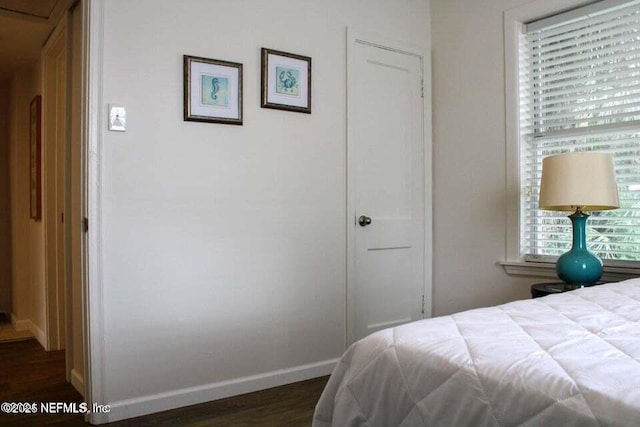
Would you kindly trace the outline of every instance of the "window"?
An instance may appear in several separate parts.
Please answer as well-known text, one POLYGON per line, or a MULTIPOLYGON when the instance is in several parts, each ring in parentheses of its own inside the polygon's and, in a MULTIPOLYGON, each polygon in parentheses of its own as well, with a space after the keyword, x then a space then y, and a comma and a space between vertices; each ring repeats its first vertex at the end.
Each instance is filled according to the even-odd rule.
POLYGON ((527 24, 520 36, 519 44, 520 156, 520 254, 528 261, 550 261, 570 249, 572 228, 564 212, 541 211, 538 207, 538 201, 542 159, 549 155, 572 151, 595 151, 611 153, 614 157, 621 209, 590 213, 588 236, 590 249, 605 261, 640 261, 640 1, 626 2, 608 0, 527 24))

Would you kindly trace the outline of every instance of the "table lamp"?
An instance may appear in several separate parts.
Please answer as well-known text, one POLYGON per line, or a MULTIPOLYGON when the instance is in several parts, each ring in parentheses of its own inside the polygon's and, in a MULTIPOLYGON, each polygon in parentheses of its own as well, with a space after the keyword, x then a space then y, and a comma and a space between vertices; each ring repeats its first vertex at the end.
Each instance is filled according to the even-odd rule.
POLYGON ((568 284, 586 286, 595 284, 602 276, 602 260, 588 250, 586 240, 586 222, 589 216, 583 211, 598 211, 619 208, 619 202, 614 170, 613 157, 609 154, 590 152, 573 152, 543 158, 539 205, 539 209, 558 211, 575 211, 570 217, 573 227, 573 243, 571 249, 558 258, 556 265, 556 271, 560 279, 568 284))

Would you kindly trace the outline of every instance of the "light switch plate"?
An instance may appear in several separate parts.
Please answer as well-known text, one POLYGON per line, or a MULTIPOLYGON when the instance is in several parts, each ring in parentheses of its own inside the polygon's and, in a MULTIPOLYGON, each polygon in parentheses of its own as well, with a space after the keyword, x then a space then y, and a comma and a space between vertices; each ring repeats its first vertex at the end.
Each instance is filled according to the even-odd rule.
POLYGON ((122 132, 126 131, 126 108, 123 106, 109 105, 109 131, 120 131, 122 132))

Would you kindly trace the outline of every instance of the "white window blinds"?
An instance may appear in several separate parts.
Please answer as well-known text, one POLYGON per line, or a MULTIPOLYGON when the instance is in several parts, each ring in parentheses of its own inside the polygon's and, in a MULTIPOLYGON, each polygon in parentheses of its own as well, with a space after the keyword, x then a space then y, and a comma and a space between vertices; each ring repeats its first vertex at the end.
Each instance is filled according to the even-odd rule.
POLYGON ((520 231, 521 253, 526 260, 547 260, 559 256, 570 248, 572 229, 565 213, 538 210, 538 202, 542 159, 549 155, 573 151, 595 151, 611 153, 614 157, 621 209, 592 213, 587 232, 590 249, 604 260, 640 261, 640 2, 605 1, 600 3, 527 25, 520 39, 520 160, 521 188, 520 231))

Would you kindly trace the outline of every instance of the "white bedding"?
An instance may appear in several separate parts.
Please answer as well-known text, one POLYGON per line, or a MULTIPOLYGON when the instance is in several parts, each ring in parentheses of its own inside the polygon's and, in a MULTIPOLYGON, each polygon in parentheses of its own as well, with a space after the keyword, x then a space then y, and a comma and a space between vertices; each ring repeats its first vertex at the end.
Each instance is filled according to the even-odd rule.
POLYGON ((531 300, 518 301, 500 306, 472 310, 448 316, 423 320, 375 333, 352 345, 337 365, 316 407, 313 427, 382 426, 545 426, 640 426, 640 278, 593 287, 531 300))

